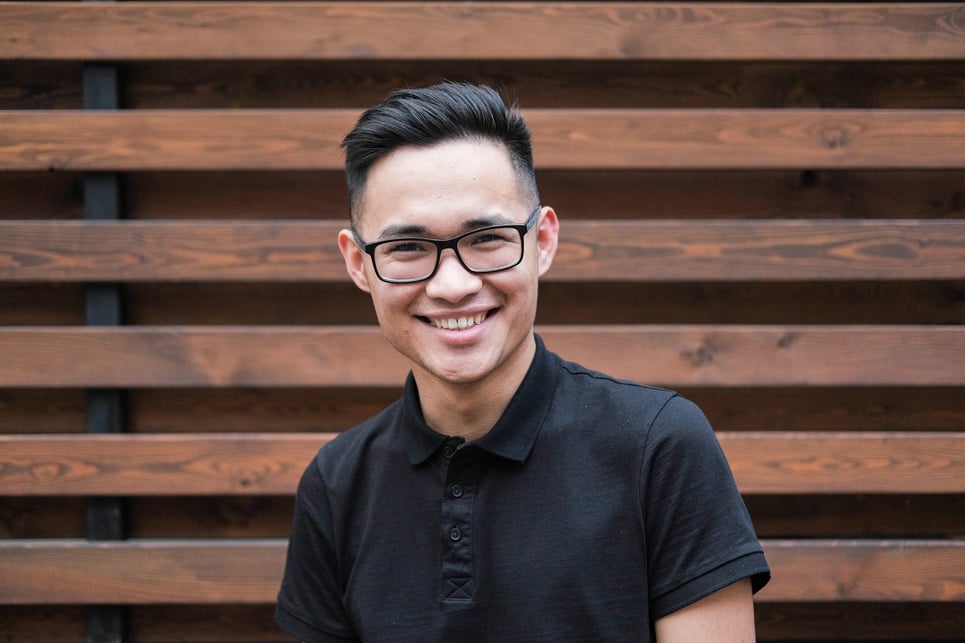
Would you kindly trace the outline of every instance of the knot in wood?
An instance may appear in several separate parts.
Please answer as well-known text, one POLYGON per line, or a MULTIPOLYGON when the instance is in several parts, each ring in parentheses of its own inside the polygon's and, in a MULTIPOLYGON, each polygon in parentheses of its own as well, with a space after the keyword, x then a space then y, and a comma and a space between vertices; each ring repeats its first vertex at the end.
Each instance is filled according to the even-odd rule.
POLYGON ((819 133, 822 145, 826 148, 831 150, 845 147, 849 143, 851 139, 849 131, 845 128, 840 126, 825 127, 819 133))
POLYGON ((685 350, 681 352, 681 357, 695 367, 700 367, 712 363, 714 359, 715 352, 713 348, 707 344, 702 344, 694 350, 685 350))

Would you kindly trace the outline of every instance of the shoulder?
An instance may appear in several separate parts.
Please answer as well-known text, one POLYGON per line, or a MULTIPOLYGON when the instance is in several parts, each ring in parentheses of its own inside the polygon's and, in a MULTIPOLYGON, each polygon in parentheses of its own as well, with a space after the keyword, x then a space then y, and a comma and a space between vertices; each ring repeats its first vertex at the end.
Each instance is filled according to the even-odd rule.
POLYGON ((580 412, 598 410, 606 413, 616 421, 629 416, 638 424, 643 421, 648 425, 662 415, 668 406, 686 406, 690 404, 674 391, 629 380, 617 378, 573 362, 561 360, 560 365, 561 374, 557 397, 560 404, 569 407, 579 407, 580 412))
POLYGON ((561 375, 556 395, 556 405, 558 412, 581 423, 592 424, 597 430, 614 431, 624 435, 633 435, 649 448, 664 446, 682 446, 692 442, 704 443, 716 440, 709 422, 697 404, 672 390, 614 377, 570 361, 560 360, 561 375))
POLYGON ((365 465, 376 454, 383 451, 403 448, 398 437, 397 428, 400 421, 401 401, 397 400, 376 415, 357 425, 338 434, 319 450, 313 462, 314 468, 321 477, 327 480, 349 479, 355 470, 365 465))

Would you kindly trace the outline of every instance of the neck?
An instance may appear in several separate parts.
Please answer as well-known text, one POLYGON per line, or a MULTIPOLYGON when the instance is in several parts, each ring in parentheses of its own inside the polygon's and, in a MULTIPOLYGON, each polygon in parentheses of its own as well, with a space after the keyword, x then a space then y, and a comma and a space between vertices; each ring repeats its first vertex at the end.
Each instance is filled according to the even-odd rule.
POLYGON ((517 364, 505 364, 502 368, 480 381, 467 383, 454 383, 440 380, 418 370, 414 371, 419 391, 420 403, 425 420, 432 429, 444 435, 459 436, 469 441, 475 440, 488 433, 500 418, 525 377, 535 354, 535 341, 531 339, 531 349, 522 351, 517 364))

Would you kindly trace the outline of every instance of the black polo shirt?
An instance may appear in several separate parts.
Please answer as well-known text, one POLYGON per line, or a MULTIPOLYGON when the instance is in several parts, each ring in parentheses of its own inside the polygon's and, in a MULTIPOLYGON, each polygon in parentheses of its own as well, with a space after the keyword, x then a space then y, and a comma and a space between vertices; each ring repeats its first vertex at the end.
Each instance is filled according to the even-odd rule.
POLYGON ((558 358, 537 339, 537 354, 527 376, 497 424, 483 437, 470 443, 433 432, 423 420, 414 378, 408 377, 403 397, 375 417, 330 441, 306 470, 299 487, 284 579, 275 618, 283 629, 305 641, 576 641, 652 641, 654 621, 744 577, 751 577, 755 592, 768 581, 769 571, 753 527, 712 429, 696 406, 670 391, 617 380, 558 358))

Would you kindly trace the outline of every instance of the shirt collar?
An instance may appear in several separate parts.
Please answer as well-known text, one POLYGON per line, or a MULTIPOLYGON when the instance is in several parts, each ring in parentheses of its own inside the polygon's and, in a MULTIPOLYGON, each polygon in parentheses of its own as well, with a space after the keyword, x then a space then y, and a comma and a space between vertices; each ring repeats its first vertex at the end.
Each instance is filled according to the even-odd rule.
MULTIPOLYGON (((529 455, 552 403, 559 375, 559 358, 546 349, 540 337, 536 336, 536 353, 527 373, 503 414, 491 430, 473 443, 478 447, 500 457, 522 463, 529 455)), ((450 438, 431 429, 425 421, 419 401, 417 387, 413 376, 410 372, 405 384, 402 411, 410 463, 416 465, 426 461, 450 438)))

